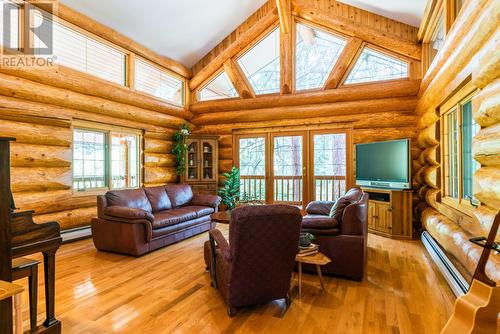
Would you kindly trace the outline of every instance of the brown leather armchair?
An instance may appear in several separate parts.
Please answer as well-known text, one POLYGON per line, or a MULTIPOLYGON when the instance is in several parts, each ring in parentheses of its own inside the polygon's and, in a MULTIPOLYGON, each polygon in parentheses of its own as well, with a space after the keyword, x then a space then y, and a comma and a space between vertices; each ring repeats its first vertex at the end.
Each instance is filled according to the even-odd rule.
POLYGON ((240 206, 231 213, 229 228, 229 244, 218 229, 209 231, 210 241, 205 242, 205 260, 211 274, 212 285, 219 290, 226 302, 229 316, 235 315, 237 309, 245 306, 264 303, 274 300, 284 298, 290 304, 290 296, 289 291, 292 272, 297 251, 302 217, 298 208, 285 205, 240 206))
MULTIPOLYGON (((309 232, 317 238, 312 242, 319 244, 320 251, 330 258, 332 262, 322 267, 323 274, 339 276, 359 281, 363 279, 366 259, 367 237, 368 203, 368 194, 357 188, 353 188, 337 200, 339 202, 336 214, 332 218, 329 214, 331 209, 335 202, 327 201, 315 201, 310 203, 306 208, 307 215, 303 216, 302 227, 302 232, 309 232)), ((316 268, 309 265, 303 265, 304 271, 315 272, 316 268)))

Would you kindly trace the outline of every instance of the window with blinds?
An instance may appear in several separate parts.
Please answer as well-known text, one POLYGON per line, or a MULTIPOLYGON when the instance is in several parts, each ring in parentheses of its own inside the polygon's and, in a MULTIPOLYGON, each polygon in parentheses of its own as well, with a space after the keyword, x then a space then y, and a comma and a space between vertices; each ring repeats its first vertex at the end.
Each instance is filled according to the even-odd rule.
POLYGON ((181 79, 174 76, 168 72, 140 58, 136 58, 135 63, 135 89, 142 92, 162 99, 177 105, 183 105, 184 95, 184 81, 181 79))
MULTIPOLYGON (((54 62, 60 65, 66 66, 109 81, 122 85, 126 85, 126 54, 102 42, 81 33, 72 28, 61 23, 52 20, 52 37, 54 62)), ((50 14, 37 10, 34 15, 34 26, 38 29, 33 36, 35 52, 37 56, 43 57, 45 56, 37 53, 36 48, 45 48, 46 46, 38 36, 50 35, 51 32, 47 25, 40 25, 43 16, 49 20, 50 14)), ((50 36, 47 38, 42 40, 51 40, 50 36)))
POLYGON ((12 2, 7 0, 0 0, 0 18, 2 18, 2 24, 0 24, 0 45, 15 50, 19 50, 19 18, 20 10, 19 6, 12 2))

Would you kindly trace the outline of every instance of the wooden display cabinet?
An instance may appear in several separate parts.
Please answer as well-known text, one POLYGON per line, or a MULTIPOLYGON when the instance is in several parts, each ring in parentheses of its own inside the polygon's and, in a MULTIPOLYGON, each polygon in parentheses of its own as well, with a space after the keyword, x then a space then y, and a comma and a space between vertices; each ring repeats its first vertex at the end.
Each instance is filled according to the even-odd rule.
POLYGON ((369 232, 387 237, 403 239, 411 239, 413 234, 412 227, 412 191, 402 190, 389 190, 383 189, 363 188, 364 192, 368 193, 369 197, 368 220, 368 228, 369 232))
POLYGON ((184 174, 181 179, 182 183, 190 184, 193 188, 193 192, 197 193, 212 194, 216 194, 218 185, 218 136, 200 135, 190 135, 187 140, 186 165, 186 169, 184 174))

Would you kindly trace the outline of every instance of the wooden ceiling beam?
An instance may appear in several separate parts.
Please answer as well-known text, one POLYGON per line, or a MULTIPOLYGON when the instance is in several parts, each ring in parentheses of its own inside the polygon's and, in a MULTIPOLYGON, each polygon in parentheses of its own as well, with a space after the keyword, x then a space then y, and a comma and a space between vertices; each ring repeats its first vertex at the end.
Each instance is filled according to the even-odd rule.
POLYGON ((280 43, 280 85, 281 83, 280 91, 282 95, 286 94, 290 94, 294 92, 294 80, 295 76, 294 65, 295 64, 294 59, 295 51, 294 43, 295 27, 293 24, 293 19, 291 9, 292 7, 291 0, 277 0, 281 26, 280 43), (285 10, 281 10, 285 12, 280 12, 280 3, 285 5, 285 10), (284 29, 285 25, 288 28, 284 29))
POLYGON ((254 98, 255 94, 251 86, 243 72, 241 70, 238 64, 232 59, 228 59, 223 66, 226 73, 236 90, 241 98, 245 99, 250 98, 254 98))
POLYGON ((254 109, 294 106, 308 104, 310 105, 315 104, 372 99, 391 97, 413 96, 417 95, 420 85, 420 80, 399 80, 395 81, 372 84, 358 85, 331 90, 308 92, 304 92, 291 95, 278 96, 274 95, 270 96, 258 96, 253 99, 238 100, 232 99, 198 102, 191 105, 190 109, 195 115, 205 113, 237 110, 254 109))
POLYGON ((293 14, 297 16, 325 26, 350 36, 356 37, 373 44, 394 52, 411 58, 417 60, 421 61, 421 45, 417 43, 392 35, 380 31, 380 30, 364 25, 352 21, 343 17, 332 15, 326 15, 322 13, 316 8, 307 8, 295 6, 293 9, 293 14))
POLYGON ((277 7, 281 30, 282 34, 288 34, 291 32, 292 20, 292 14, 291 16, 292 7, 291 0, 276 0, 276 5, 277 7))
POLYGON ((380 99, 360 100, 332 103, 293 106, 270 108, 255 110, 243 110, 220 112, 214 112, 201 114, 194 117, 191 122, 198 126, 240 122, 269 121, 284 119, 300 119, 314 117, 320 117, 367 113, 374 113, 388 111, 414 111, 417 104, 417 98, 415 97, 393 97, 380 99))
POLYGON ((325 84, 324 89, 334 89, 338 87, 342 79, 345 75, 351 66, 352 62, 356 59, 361 47, 362 47, 363 42, 360 38, 352 37, 345 46, 342 52, 328 77, 325 84))
POLYGON ((355 128, 365 129, 403 127, 413 127, 413 132, 417 131, 415 125, 419 117, 412 112, 394 111, 389 112, 384 112, 368 114, 357 114, 353 113, 346 115, 318 117, 295 119, 282 119, 270 121, 246 122, 238 122, 203 126, 197 129, 195 133, 204 133, 233 134, 235 130, 245 129, 245 132, 250 131, 258 133, 262 133, 266 129, 277 131, 281 128, 282 131, 290 131, 299 128, 306 128, 310 129, 316 127, 323 129, 335 127, 340 128, 355 128))

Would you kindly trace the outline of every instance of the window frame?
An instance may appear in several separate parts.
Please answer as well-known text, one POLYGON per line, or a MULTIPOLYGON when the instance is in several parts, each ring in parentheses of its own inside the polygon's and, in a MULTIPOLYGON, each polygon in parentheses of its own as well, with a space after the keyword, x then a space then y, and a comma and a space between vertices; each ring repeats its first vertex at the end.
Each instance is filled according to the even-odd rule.
MULTIPOLYGON (((349 42, 350 36, 328 27, 319 24, 299 17, 294 17, 294 27, 292 39, 293 49, 292 48, 293 68, 293 79, 294 93, 304 93, 317 91, 321 91, 325 90, 325 85, 328 81, 329 76, 335 68, 337 64, 339 59, 345 51, 347 46, 349 42), (297 54, 296 56, 297 48, 297 27, 298 23, 334 36, 340 39, 343 39, 346 43, 342 51, 340 52, 339 57, 334 63, 327 76, 325 82, 322 86, 317 88, 301 89, 300 90, 296 88, 296 68, 297 54)), ((356 54, 356 58, 359 56, 356 54)))
MULTIPOLYGON (((446 37, 449 30, 447 27, 447 22, 449 15, 449 7, 445 8, 444 2, 441 5, 433 10, 429 19, 429 23, 422 38, 422 74, 425 75, 425 74, 431 66, 435 57, 431 62, 430 55, 430 49, 432 46, 432 40, 433 36, 437 33, 441 16, 443 21, 444 35, 444 41, 446 41, 446 37)), ((443 0, 446 1, 455 1, 453 0, 443 0)))
MULTIPOLYGON (((250 43, 238 53, 232 57, 235 61, 235 63, 238 67, 243 75, 246 77, 245 71, 240 67, 238 60, 257 45, 260 42, 275 30, 280 29, 279 20, 277 20, 272 24, 260 34, 250 43)), ((280 86, 278 92, 273 93, 257 94, 254 88, 250 83, 251 88, 254 90, 256 97, 271 96, 277 96, 281 95, 281 50, 280 52, 280 86)), ((280 44, 281 42, 281 32, 279 32, 280 44)), ((292 43, 295 44, 295 42, 292 43)))
POLYGON ((188 93, 189 89, 187 89, 188 83, 187 79, 184 77, 145 58, 135 54, 128 58, 130 58, 127 63, 128 71, 130 79, 129 87, 136 93, 175 106, 179 107, 183 107, 186 105, 189 98, 188 93), (142 61, 145 63, 163 72, 168 73, 168 75, 180 80, 183 84, 182 91, 182 100, 180 105, 172 101, 167 100, 137 89, 135 84, 136 74, 136 69, 135 62, 138 60, 142 61))
MULTIPOLYGON (((193 96, 196 100, 196 102, 208 102, 221 101, 234 100, 241 99, 241 98, 236 90, 235 89, 236 95, 237 96, 226 98, 216 99, 204 100, 200 100, 200 94, 203 89, 204 89, 223 72, 224 72, 224 68, 222 67, 216 71, 211 75, 204 81, 199 86, 194 93, 193 96)), ((234 88, 234 84, 227 74, 225 75, 228 76, 229 81, 234 88)), ((237 63, 235 64, 239 67, 237 63)))
POLYGON ((98 123, 81 120, 74 120, 71 127, 72 138, 71 149, 71 188, 73 196, 79 196, 98 195, 103 194, 107 191, 114 190, 137 189, 142 187, 143 183, 144 158, 143 144, 144 132, 141 130, 98 123), (104 187, 83 189, 81 190, 75 189, 73 185, 74 171, 75 164, 74 163, 74 137, 76 129, 86 130, 91 131, 104 133, 105 137, 105 150, 104 154, 105 158, 105 172, 106 186, 104 187), (137 187, 113 188, 112 185, 112 138, 111 133, 114 133, 132 135, 137 137, 138 150, 137 155, 138 184, 137 187))
POLYGON ((363 42, 359 48, 355 56, 349 65, 340 82, 339 87, 352 87, 362 85, 379 84, 389 82, 403 81, 410 80, 414 75, 413 71, 412 60, 408 58, 367 42, 363 42), (352 83, 346 83, 347 79, 362 53, 365 48, 368 48, 384 54, 390 57, 395 58, 407 64, 407 70, 408 76, 403 78, 389 79, 383 80, 362 82, 352 83))
MULTIPOLYGON (((476 204, 472 205, 471 200, 464 198, 463 193, 464 186, 463 181, 463 168, 464 162, 462 156, 462 148, 463 126, 462 117, 464 105, 472 101, 477 92, 470 82, 469 82, 453 96, 439 108, 440 146, 440 164, 441 162, 440 185, 441 195, 440 202, 471 217, 476 204), (458 198, 448 196, 446 192, 446 171, 449 165, 445 159, 445 146, 448 142, 445 136, 445 117, 454 111, 456 112, 458 133, 457 134, 457 178, 458 198)), ((477 205, 481 205, 480 201, 472 197, 477 201, 477 205)))
MULTIPOLYGON (((122 85, 116 82, 107 80, 87 72, 81 71, 72 67, 59 64, 56 66, 61 66, 84 74, 107 83, 121 87, 130 87, 131 76, 129 62, 130 64, 131 52, 107 40, 96 35, 89 31, 83 29, 72 23, 65 20, 54 14, 50 13, 35 5, 29 4, 37 10, 43 15, 47 15, 50 20, 64 26, 64 27, 95 41, 124 54, 124 81, 122 85)), ((34 31, 28 31, 28 41, 24 42, 29 44, 30 49, 34 47, 34 31)), ((28 19, 30 23, 34 21, 33 12, 30 10, 28 19)))

